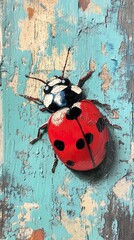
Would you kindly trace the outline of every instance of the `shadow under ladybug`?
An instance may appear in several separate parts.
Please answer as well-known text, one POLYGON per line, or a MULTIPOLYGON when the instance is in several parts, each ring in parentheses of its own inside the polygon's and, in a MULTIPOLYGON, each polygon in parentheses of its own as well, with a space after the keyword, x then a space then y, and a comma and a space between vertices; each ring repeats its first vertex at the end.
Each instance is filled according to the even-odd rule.
POLYGON ((107 178, 109 174, 115 166, 116 164, 116 146, 112 136, 110 132, 109 142, 107 142, 105 146, 106 148, 106 154, 103 161, 95 168, 91 170, 83 171, 79 171, 71 170, 78 178, 83 180, 85 181, 89 181, 93 183, 97 183, 97 182, 101 181, 101 179, 107 178))
MULTIPOLYGON (((47 80, 45 81, 38 78, 25 76, 39 81, 44 84, 44 100, 30 96, 24 95, 20 95, 28 100, 34 102, 40 106, 42 106, 41 111, 43 112, 47 111, 52 113, 48 121, 44 124, 38 129, 37 137, 29 143, 33 144, 38 141, 42 136, 42 131, 48 131, 48 135, 54 151, 55 157, 55 161, 52 170, 54 173, 59 158, 68 168, 78 171, 83 171, 92 170, 96 168, 101 164, 105 157, 106 153, 106 145, 109 141, 109 132, 106 123, 110 123, 105 116, 104 118, 96 105, 103 107, 108 110, 110 110, 110 106, 107 104, 103 104, 96 100, 89 100, 85 99, 82 89, 82 87, 87 80, 91 77, 93 71, 89 71, 85 76, 79 79, 77 85, 72 84, 70 80, 64 77, 65 70, 70 50, 69 48, 61 76, 54 76, 54 80, 47 80)), ((111 125, 118 129, 122 129, 117 125, 111 125)))

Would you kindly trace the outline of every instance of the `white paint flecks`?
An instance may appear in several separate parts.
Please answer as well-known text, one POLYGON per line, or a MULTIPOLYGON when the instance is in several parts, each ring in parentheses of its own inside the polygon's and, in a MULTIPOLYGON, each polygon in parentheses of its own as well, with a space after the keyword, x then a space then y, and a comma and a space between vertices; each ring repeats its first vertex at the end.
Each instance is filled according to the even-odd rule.
POLYGON ((111 79, 112 79, 110 75, 106 64, 104 64, 102 70, 103 71, 99 74, 100 78, 105 82, 102 84, 102 90, 105 92, 109 89, 111 81, 111 79))
POLYGON ((13 78, 11 82, 9 82, 8 86, 12 88, 14 92, 14 94, 18 95, 17 94, 17 90, 18 82, 18 68, 15 68, 15 70, 13 78))
POLYGON ((81 215, 86 216, 92 215, 95 216, 96 214, 97 209, 98 211, 98 205, 96 201, 94 200, 93 199, 91 195, 92 195, 93 191, 94 190, 87 190, 87 192, 83 195, 81 197, 81 206, 82 212, 81 210, 81 215))
POLYGON ((70 201, 71 198, 66 187, 64 186, 59 186, 58 188, 58 192, 60 195, 65 197, 69 199, 70 201))
POLYGON ((27 239, 25 240, 29 239, 32 234, 33 230, 32 228, 23 228, 21 227, 18 232, 17 237, 17 239, 27 239))
POLYGON ((20 228, 18 231, 17 237, 20 239, 29 239, 32 234, 33 230, 34 229, 26 227, 27 223, 31 221, 32 221, 31 216, 31 214, 33 210, 37 210, 39 207, 40 206, 36 203, 32 203, 26 202, 24 204, 20 206, 20 213, 18 215, 18 222, 14 222, 13 225, 19 224, 20 228))
POLYGON ((62 110, 55 112, 52 116, 52 120, 51 118, 52 123, 56 126, 59 126, 62 122, 65 115, 65 113, 66 113, 68 108, 63 108, 65 109, 60 109, 62 110))
POLYGON ((131 197, 129 196, 131 196, 130 193, 132 186, 132 181, 125 179, 127 178, 123 178, 117 182, 113 188, 113 191, 115 194, 119 199, 123 199, 125 201, 129 201, 131 197))
MULTIPOLYGON (((51 56, 46 55, 46 50, 48 46, 48 42, 47 42, 49 35, 48 29, 48 25, 52 26, 52 33, 56 34, 55 25, 55 5, 58 0, 49 1, 47 0, 43 1, 43 0, 38 3, 38 1, 31 1, 30 3, 26 0, 24 0, 24 8, 27 14, 27 16, 24 20, 19 23, 21 27, 20 39, 20 45, 22 50, 27 50, 31 52, 32 58, 31 71, 32 73, 32 69, 36 64, 37 70, 38 68, 38 73, 37 77, 41 79, 47 79, 47 74, 55 69, 59 70, 63 70, 64 65, 68 49, 64 48, 59 55, 59 53, 56 48, 53 47, 51 56), (43 75, 41 76, 40 72, 43 72, 43 75)), ((41 85, 41 83, 34 80, 28 79, 26 89, 24 94, 29 96, 38 97, 39 90, 41 85)), ((72 56, 71 52, 70 52, 67 64, 66 69, 67 70, 74 67, 72 56)))
POLYGON ((64 198, 68 198, 68 200, 71 200, 71 197, 68 190, 68 186, 70 183, 71 179, 69 177, 65 177, 64 181, 61 187, 60 185, 58 188, 58 192, 60 195, 66 197, 64 198))
POLYGON ((26 223, 31 221, 32 220, 31 217, 31 212, 34 210, 32 209, 37 210, 39 207, 40 206, 36 203, 30 203, 26 202, 26 203, 23 204, 25 205, 21 205, 20 208, 21 209, 19 214, 18 215, 18 220, 19 224, 22 229, 25 228, 26 223))
MULTIPOLYGON (((92 196, 93 190, 91 189, 81 196, 81 210, 80 217, 77 217, 73 219, 70 219, 62 210, 61 215, 61 221, 62 225, 66 228, 67 232, 71 235, 69 239, 72 240, 77 240, 77 239, 81 240, 85 239, 85 236, 89 235, 92 229, 92 224, 96 224, 96 218, 94 218, 94 221, 90 222, 88 217, 90 215, 94 217, 97 215, 98 205, 96 201, 94 200, 93 200, 92 196)), ((60 187, 60 192, 68 196, 67 192, 65 190, 65 194, 63 191, 61 192, 61 188, 60 187)), ((103 203, 102 203, 103 205, 105 204, 103 203)))
MULTIPOLYGON (((38 98, 39 96, 38 97, 39 93, 39 89, 40 90, 42 85, 44 84, 36 80, 32 79, 29 78, 28 80, 24 79, 25 82, 26 80, 26 85, 27 83, 26 88, 24 95, 25 94, 29 96, 37 98, 36 97, 38 98)), ((40 76, 41 75, 36 76, 34 74, 34 77, 37 77, 41 79, 45 79, 40 76)), ((33 101, 29 102, 32 103, 32 102, 33 101)))
POLYGON ((57 0, 49 1, 48 0, 37 2, 39 1, 30 1, 24 0, 24 8, 27 14, 27 18, 24 20, 20 22, 21 27, 20 44, 22 50, 30 50, 32 53, 33 61, 33 65, 35 64, 38 59, 39 61, 39 53, 44 53, 47 45, 48 33, 48 24, 52 25, 54 29, 55 28, 55 24, 54 11, 55 3, 57 3, 57 0))
MULTIPOLYGON (((64 66, 67 54, 68 49, 67 48, 63 48, 60 53, 59 55, 57 48, 53 47, 52 49, 52 53, 51 56, 47 56, 45 53, 45 55, 41 60, 38 66, 38 70, 40 71, 44 71, 44 69, 49 72, 54 70, 55 69, 60 70, 62 71, 64 66)), ((75 67, 72 57, 72 55, 71 50, 68 57, 68 59, 66 67, 66 71, 67 71, 71 70, 70 71, 75 69, 75 67)))
POLYGON ((103 199, 100 203, 101 208, 102 207, 105 207, 106 205, 105 201, 103 199))
POLYGON ((62 211, 61 214, 61 218, 60 220, 62 224, 66 229, 66 231, 71 235, 69 239, 70 240, 79 240, 77 239, 81 240, 85 239, 85 236, 90 234, 91 229, 91 225, 89 221, 88 220, 88 224, 84 217, 83 219, 78 217, 77 217, 74 219, 69 219, 69 217, 65 214, 66 213, 62 211))
MULTIPOLYGON (((21 27, 20 44, 22 50, 30 50, 32 54, 32 63, 33 67, 36 63, 37 65, 38 71, 52 71, 53 69, 57 69, 62 70, 65 62, 65 59, 67 54, 67 50, 65 47, 62 51, 60 55, 57 51, 57 49, 53 47, 51 56, 46 55, 46 50, 48 46, 48 42, 47 42, 49 35, 48 29, 48 25, 52 26, 52 35, 54 36, 56 35, 55 22, 55 3, 58 1, 48 1, 48 0, 40 2, 40 4, 39 5, 38 1, 33 1, 29 4, 26 0, 24 2, 24 8, 27 13, 28 11, 28 15, 26 19, 20 22, 21 27), (30 10, 30 16, 29 13, 29 8, 30 10)), ((71 52, 69 55, 66 71, 68 68, 69 64, 73 65, 71 58, 71 52), (71 59, 71 64, 70 62, 71 59)))
POLYGON ((103 55, 107 55, 108 54, 106 50, 106 48, 104 44, 101 44, 101 51, 103 55))
POLYGON ((96 69, 96 62, 93 60, 91 60, 89 64, 89 68, 91 71, 95 71, 96 69))

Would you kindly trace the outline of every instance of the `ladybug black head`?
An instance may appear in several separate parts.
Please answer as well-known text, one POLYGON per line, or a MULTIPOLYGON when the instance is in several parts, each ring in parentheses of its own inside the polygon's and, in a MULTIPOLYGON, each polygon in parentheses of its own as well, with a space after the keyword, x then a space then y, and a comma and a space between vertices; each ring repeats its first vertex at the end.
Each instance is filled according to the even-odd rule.
POLYGON ((82 95, 82 90, 79 85, 80 84, 76 85, 72 84, 70 80, 69 79, 64 77, 64 74, 67 63, 68 58, 70 49, 69 47, 68 50, 65 62, 61 76, 56 76, 53 79, 44 81, 38 78, 33 78, 35 79, 43 83, 44 83, 44 90, 43 88, 44 94, 44 98, 43 102, 46 109, 50 112, 55 112, 65 107, 70 107, 75 103, 81 100, 83 96, 82 95))

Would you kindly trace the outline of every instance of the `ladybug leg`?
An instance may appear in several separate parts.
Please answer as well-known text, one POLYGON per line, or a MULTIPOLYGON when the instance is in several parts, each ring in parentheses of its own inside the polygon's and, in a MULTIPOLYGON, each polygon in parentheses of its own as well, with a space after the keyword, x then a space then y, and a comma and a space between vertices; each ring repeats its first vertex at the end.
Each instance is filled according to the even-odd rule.
POLYGON ((42 125, 38 130, 37 137, 31 141, 30 140, 30 144, 34 144, 36 142, 42 137, 43 133, 41 133, 42 130, 46 131, 44 130, 48 128, 47 127, 48 123, 46 123, 42 125))
POLYGON ((111 110, 111 108, 109 104, 103 104, 97 100, 90 100, 91 102, 97 105, 102 108, 104 108, 109 111, 111 110))
POLYGON ((43 107, 44 108, 39 108, 40 111, 43 112, 47 111, 47 108, 43 107))
POLYGON ((79 79, 77 86, 81 88, 84 84, 91 76, 94 71, 92 71, 90 70, 85 76, 79 79))
POLYGON ((35 103, 39 105, 43 105, 43 100, 42 102, 39 98, 35 98, 30 96, 25 95, 21 95, 19 96, 23 97, 29 101, 33 101, 35 103))
POLYGON ((54 152, 54 158, 55 156, 54 162, 52 168, 52 173, 55 173, 55 169, 56 169, 58 163, 58 159, 56 154, 54 152))
POLYGON ((103 116, 104 121, 109 125, 114 128, 120 130, 122 130, 121 126, 115 124, 111 124, 109 120, 108 121, 107 117, 103 116))

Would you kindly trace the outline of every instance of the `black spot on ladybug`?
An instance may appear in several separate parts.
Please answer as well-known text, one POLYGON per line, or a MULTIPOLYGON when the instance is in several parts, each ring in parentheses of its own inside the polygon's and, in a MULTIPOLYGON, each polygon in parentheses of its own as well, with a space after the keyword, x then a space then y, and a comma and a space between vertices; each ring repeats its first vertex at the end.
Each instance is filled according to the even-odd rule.
POLYGON ((104 130, 105 126, 105 122, 103 118, 99 118, 96 124, 96 126, 99 132, 102 132, 104 130))
POLYGON ((60 109, 58 105, 52 101, 52 102, 47 109, 50 113, 58 111, 60 109))
POLYGON ((85 139, 87 143, 87 144, 91 144, 93 140, 93 134, 92 133, 88 133, 86 134, 85 135, 85 139))
POLYGON ((81 138, 77 140, 76 145, 77 149, 83 149, 85 145, 85 141, 81 138))
POLYGON ((78 117, 81 113, 81 109, 77 107, 72 107, 74 108, 71 108, 67 111, 66 116, 67 119, 69 120, 73 120, 78 118, 78 117))
POLYGON ((69 160, 65 163, 69 166, 74 166, 75 163, 73 161, 69 160))
POLYGON ((60 151, 63 151, 65 146, 63 141, 59 140, 55 140, 54 142, 54 146, 60 151))

